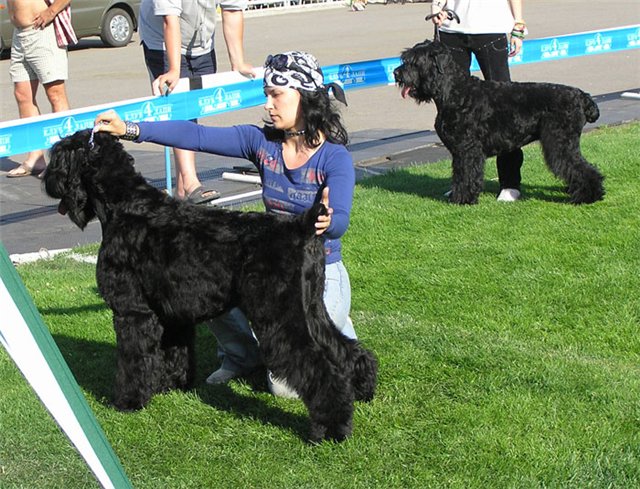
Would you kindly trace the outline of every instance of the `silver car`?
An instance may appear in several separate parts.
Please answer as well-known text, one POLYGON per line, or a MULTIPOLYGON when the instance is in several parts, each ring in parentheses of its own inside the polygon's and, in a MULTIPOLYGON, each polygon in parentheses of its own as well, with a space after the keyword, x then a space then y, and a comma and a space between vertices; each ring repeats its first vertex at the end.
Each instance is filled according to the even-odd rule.
MULTIPOLYGON (((72 23, 78 39, 86 37, 99 36, 106 45, 114 47, 127 46, 138 27, 138 17, 141 0, 134 1, 126 0, 71 0, 72 23)), ((9 19, 7 8, 7 0, 0 0, 0 50, 5 51, 11 49, 13 26, 9 19)))

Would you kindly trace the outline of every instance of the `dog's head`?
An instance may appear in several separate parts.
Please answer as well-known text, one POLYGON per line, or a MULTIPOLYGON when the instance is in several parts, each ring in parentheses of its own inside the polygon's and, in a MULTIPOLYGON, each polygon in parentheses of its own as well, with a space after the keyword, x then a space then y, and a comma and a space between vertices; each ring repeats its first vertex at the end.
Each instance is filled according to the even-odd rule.
POLYGON ((43 178, 44 189, 49 196, 60 200, 58 210, 62 215, 66 214, 82 230, 93 218, 105 211, 101 206, 101 196, 108 183, 99 177, 107 172, 113 172, 115 164, 119 166, 125 173, 134 175, 133 158, 125 152, 122 146, 115 137, 101 132, 94 135, 92 144, 90 144, 91 130, 83 130, 64 138, 53 146, 50 152, 50 161, 43 178))
POLYGON ((410 97, 420 103, 427 102, 447 96, 453 78, 461 75, 462 71, 455 62, 448 48, 443 43, 426 40, 404 51, 401 56, 401 65, 394 70, 395 83, 401 88, 401 94, 403 98, 410 97))

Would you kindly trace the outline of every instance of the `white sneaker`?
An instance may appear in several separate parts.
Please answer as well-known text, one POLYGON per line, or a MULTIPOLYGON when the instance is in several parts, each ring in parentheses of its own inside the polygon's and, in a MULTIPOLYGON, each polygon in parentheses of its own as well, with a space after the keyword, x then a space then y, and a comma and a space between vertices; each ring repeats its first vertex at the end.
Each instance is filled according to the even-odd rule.
POLYGON ((224 384, 235 378, 242 376, 243 372, 222 367, 221 367, 208 376, 205 382, 211 385, 224 384))
POLYGON ((521 196, 521 192, 519 190, 510 188, 506 188, 501 190, 501 191, 497 198, 497 201, 504 202, 513 202, 519 200, 521 196))
POLYGON ((268 371, 267 380, 269 389, 273 395, 284 398, 289 399, 299 399, 298 393, 287 384, 285 380, 274 377, 271 371, 268 371))

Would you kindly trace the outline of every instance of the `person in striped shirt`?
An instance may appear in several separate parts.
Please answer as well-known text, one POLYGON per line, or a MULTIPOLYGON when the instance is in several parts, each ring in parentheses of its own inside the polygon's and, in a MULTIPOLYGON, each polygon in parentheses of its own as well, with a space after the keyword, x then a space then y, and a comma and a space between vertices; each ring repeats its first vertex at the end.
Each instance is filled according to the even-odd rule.
MULTIPOLYGON (((71 24, 69 0, 8 0, 8 13, 14 28, 11 53, 10 76, 14 86, 14 93, 18 106, 20 118, 25 118, 41 115, 36 98, 38 87, 42 84, 53 112, 68 110, 69 106, 65 85, 68 75, 67 45, 77 42, 71 24)), ((29 153, 24 162, 7 173, 7 177, 14 178, 32 175, 39 176, 47 166, 42 150, 36 150, 29 153)))

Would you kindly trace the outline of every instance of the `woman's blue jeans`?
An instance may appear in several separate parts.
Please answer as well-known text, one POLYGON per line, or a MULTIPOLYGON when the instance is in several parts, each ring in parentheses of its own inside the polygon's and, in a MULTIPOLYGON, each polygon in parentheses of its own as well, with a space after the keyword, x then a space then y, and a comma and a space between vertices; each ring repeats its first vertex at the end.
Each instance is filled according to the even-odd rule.
MULTIPOLYGON (((214 334, 218 344, 218 356, 222 360, 222 368, 241 372, 251 370, 262 364, 257 341, 251 329, 249 322, 240 309, 234 308, 227 313, 218 317, 209 323, 209 327, 214 334)), ((351 302, 351 290, 348 273, 342 262, 340 261, 325 266, 325 287, 323 299, 328 313, 330 317, 340 331, 349 338, 356 339, 356 334, 349 315, 351 302)))

